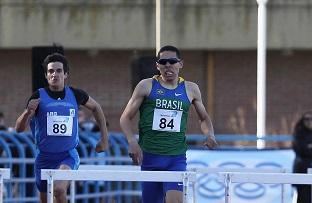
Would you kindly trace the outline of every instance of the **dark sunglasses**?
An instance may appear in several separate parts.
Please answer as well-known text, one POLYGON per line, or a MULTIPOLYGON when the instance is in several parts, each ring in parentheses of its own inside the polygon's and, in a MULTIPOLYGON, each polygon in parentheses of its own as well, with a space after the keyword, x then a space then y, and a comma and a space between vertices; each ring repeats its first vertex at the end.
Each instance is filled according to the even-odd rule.
POLYGON ((161 59, 157 60, 157 63, 162 65, 166 65, 167 63, 168 61, 169 63, 169 64, 173 65, 174 64, 180 62, 180 60, 176 58, 169 58, 167 59, 161 59))

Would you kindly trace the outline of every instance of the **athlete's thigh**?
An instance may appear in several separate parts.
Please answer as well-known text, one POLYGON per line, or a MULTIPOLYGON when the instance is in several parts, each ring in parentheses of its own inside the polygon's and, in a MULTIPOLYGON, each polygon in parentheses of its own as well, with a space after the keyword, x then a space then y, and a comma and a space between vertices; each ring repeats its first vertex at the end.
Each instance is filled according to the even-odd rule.
MULTIPOLYGON (((57 169, 64 170, 77 170, 79 165, 79 156, 76 150, 72 150, 68 152, 68 156, 64 157, 65 158, 61 161, 60 162, 58 167, 57 168, 57 169)), ((69 182, 70 181, 55 181, 55 183, 54 187, 57 189, 62 189, 64 190, 68 188, 69 182)))
POLYGON ((164 203, 164 199, 163 186, 161 182, 142 182, 142 202, 145 203, 164 203))
MULTIPOLYGON (((142 182, 142 199, 143 203, 164 203, 164 196, 165 194, 163 188, 163 183, 161 182, 142 182)), ((141 167, 142 172, 143 171, 163 171, 166 166, 166 160, 163 159, 163 156, 149 153, 143 152, 143 159, 141 167)))
MULTIPOLYGON (((167 170, 170 171, 186 171, 186 159, 184 155, 179 155, 177 156, 172 156, 171 160, 171 164, 169 166, 168 164, 167 170)), ((164 186, 164 193, 167 193, 167 191, 183 191, 183 183, 181 182, 165 182, 163 186, 164 186)))
POLYGON ((68 151, 68 155, 61 160, 57 168, 62 169, 60 170, 68 169, 77 170, 79 166, 80 162, 79 156, 77 150, 75 149, 68 151))
POLYGON ((45 193, 47 192, 47 181, 45 180, 41 180, 41 169, 55 169, 60 164, 57 162, 52 162, 49 160, 40 156, 39 155, 36 159, 35 164, 35 174, 36 184, 37 188, 40 192, 45 193))
POLYGON ((66 165, 69 169, 78 169, 79 163, 79 157, 77 152, 74 148, 74 150, 71 150, 68 154, 66 153, 59 156, 58 155, 54 155, 53 159, 46 157, 48 156, 41 155, 39 154, 36 159, 35 165, 36 179, 36 185, 39 191, 45 193, 47 192, 47 182, 43 180, 41 180, 41 169, 59 169, 62 165, 66 165))
MULTIPOLYGON (((54 185, 54 189, 57 190, 67 190, 67 189, 69 185, 69 181, 63 180, 57 180, 59 181, 55 181, 54 185)), ((61 164, 58 169, 61 170, 70 170, 73 169, 69 166, 65 164, 61 164)))

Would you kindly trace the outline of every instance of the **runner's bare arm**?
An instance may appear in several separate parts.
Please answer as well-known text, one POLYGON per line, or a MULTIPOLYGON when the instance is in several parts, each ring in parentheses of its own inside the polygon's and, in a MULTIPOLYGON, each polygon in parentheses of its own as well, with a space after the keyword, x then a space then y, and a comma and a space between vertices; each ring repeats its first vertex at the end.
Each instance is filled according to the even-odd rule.
POLYGON ((96 146, 96 152, 100 152, 104 151, 108 149, 108 133, 106 123, 106 119, 101 107, 92 97, 89 97, 88 101, 87 102, 84 106, 90 110, 91 110, 92 113, 100 129, 101 138, 100 139, 96 146))
POLYGON ((28 104, 26 108, 23 112, 18 118, 16 121, 15 128, 17 132, 21 132, 25 130, 29 124, 30 120, 34 115, 37 108, 40 102, 40 99, 31 99, 28 104))
POLYGON ((120 121, 120 125, 122 130, 126 137, 129 144, 129 148, 128 150, 130 155, 133 160, 134 164, 138 165, 141 163, 142 159, 142 152, 138 144, 133 131, 133 122, 132 124, 133 119, 138 111, 140 106, 142 103, 145 97, 149 94, 151 87, 151 79, 146 79, 139 82, 139 83, 136 87, 126 107, 121 116, 120 121))
POLYGON ((200 90, 197 84, 193 83, 190 82, 188 86, 189 86, 192 102, 192 103, 194 106, 195 110, 198 115, 201 129, 202 133, 207 136, 207 139, 205 143, 204 141, 204 145, 211 149, 217 146, 218 145, 215 139, 213 126, 210 118, 203 104, 200 90))

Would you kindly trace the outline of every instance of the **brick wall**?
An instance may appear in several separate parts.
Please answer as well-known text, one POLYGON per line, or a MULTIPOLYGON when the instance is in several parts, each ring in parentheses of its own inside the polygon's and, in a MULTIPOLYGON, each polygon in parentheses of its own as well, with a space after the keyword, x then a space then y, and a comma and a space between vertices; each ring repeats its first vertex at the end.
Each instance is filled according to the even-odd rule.
MULTIPOLYGON (((214 85, 213 121, 216 133, 256 133, 256 51, 214 51, 214 73, 213 77, 214 85)), ((91 96, 100 103, 109 122, 111 131, 120 131, 119 124, 119 118, 132 92, 131 73, 131 61, 139 55, 153 54, 153 51, 135 50, 122 51, 112 50, 89 51, 83 50, 65 50, 70 63, 70 75, 68 81, 70 85, 84 89, 91 96)), ((293 125, 303 111, 311 107, 310 100, 312 93, 311 89, 312 81, 310 51, 298 51, 292 52, 270 51, 268 55, 267 88, 267 129, 269 133, 291 133, 293 125)), ((32 91, 31 70, 31 50, 0 50, 0 82, 0 108, 5 114, 8 125, 13 126, 18 115, 23 111, 26 102, 32 91)), ((195 81, 199 86, 201 90, 204 104, 207 105, 207 51, 199 51, 185 50, 181 52, 184 59, 184 67, 181 71, 181 75, 187 80, 195 81)), ((197 116, 191 109, 187 133, 200 133, 197 116)))

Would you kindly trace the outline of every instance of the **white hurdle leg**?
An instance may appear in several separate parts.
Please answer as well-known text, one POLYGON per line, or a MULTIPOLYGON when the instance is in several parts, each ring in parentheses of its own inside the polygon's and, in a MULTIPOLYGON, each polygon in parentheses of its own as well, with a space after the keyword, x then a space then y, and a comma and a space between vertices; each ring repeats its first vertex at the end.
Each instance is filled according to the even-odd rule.
POLYGON ((54 194, 53 193, 54 184, 53 183, 53 177, 51 173, 47 179, 47 193, 48 203, 53 203, 54 194))
MULTIPOLYGON (((281 184, 281 203, 284 203, 285 199, 285 191, 286 193, 285 188, 285 184, 281 184)), ((281 173, 286 173, 286 169, 281 169, 281 173)))
POLYGON ((188 203, 188 190, 189 182, 189 178, 187 173, 184 173, 183 176, 183 203, 188 203))
POLYGON ((70 182, 70 203, 75 203, 75 192, 76 194, 75 187, 75 182, 76 181, 72 180, 70 182))
POLYGON ((3 203, 3 177, 1 173, 0 176, 0 203, 3 203))
POLYGON ((230 199, 230 190, 231 178, 229 173, 226 173, 225 176, 225 203, 229 203, 231 202, 230 199))
MULTIPOLYGON (((312 174, 312 168, 308 168, 307 171, 308 174, 312 174)), ((312 197, 312 189, 311 189, 310 193, 311 197, 312 197)), ((312 203, 312 198, 311 199, 311 203, 312 203)), ((311 187, 312 188, 312 185, 310 185, 311 187)))
POLYGON ((0 203, 3 203, 3 196, 4 191, 3 187, 4 189, 4 184, 3 180, 6 179, 10 179, 10 169, 8 168, 0 168, 0 203))

